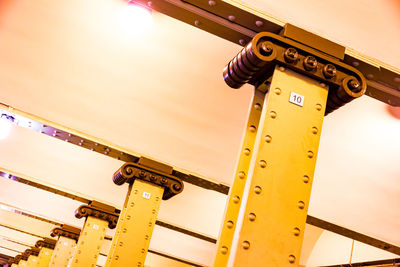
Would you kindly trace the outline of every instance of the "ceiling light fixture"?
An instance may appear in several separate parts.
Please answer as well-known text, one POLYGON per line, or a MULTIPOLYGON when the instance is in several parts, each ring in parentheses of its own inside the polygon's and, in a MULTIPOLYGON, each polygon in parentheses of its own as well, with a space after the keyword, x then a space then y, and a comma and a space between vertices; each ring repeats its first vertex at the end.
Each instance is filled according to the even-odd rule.
POLYGON ((123 9, 121 14, 119 16, 120 27, 125 30, 127 34, 141 35, 149 31, 152 25, 152 15, 151 10, 143 6, 138 4, 133 1, 130 1, 127 6, 123 9))

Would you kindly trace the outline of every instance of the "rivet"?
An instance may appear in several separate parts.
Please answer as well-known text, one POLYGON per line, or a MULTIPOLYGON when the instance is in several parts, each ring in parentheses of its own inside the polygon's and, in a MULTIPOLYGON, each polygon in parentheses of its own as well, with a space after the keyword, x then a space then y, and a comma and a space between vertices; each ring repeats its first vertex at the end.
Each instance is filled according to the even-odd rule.
POLYGON ((306 204, 302 201, 299 201, 298 204, 299 209, 304 209, 305 205, 306 204))
POLYGON ((238 177, 241 179, 245 178, 245 173, 242 171, 238 173, 238 177))
POLYGON ((318 129, 316 127, 312 127, 312 132, 313 134, 317 134, 318 133, 318 129))
POLYGON ((240 39, 239 42, 239 44, 244 45, 245 45, 245 40, 244 39, 240 39))
POLYGON ((303 181, 304 183, 308 183, 309 181, 309 176, 305 175, 303 177, 303 181))
POLYGON ((395 77, 394 80, 394 82, 400 83, 400 78, 399 77, 395 77))
POLYGON ((198 26, 201 24, 200 21, 196 20, 195 19, 194 23, 197 27, 198 26))
POLYGON ((261 27, 263 24, 263 22, 262 21, 258 21, 258 19, 255 23, 257 27, 261 27))
POLYGON ((259 164, 261 168, 265 168, 267 165, 266 161, 264 160, 260 160, 259 164))
POLYGON ((246 148, 245 150, 244 148, 244 153, 246 156, 250 155, 250 149, 246 148))
POLYGON ((212 0, 208 1, 208 4, 211 6, 215 6, 216 4, 216 2, 212 0))
POLYGON ((264 139, 267 143, 270 143, 272 141, 272 137, 270 135, 266 135, 264 139))
POLYGON ((233 202, 237 204, 237 202, 238 204, 240 200, 239 196, 234 196, 232 200, 233 200, 233 202))
POLYGON ((320 83, 320 86, 324 88, 326 87, 326 84, 324 83, 320 83))
POLYGON ((228 19, 231 21, 234 21, 236 19, 235 16, 231 15, 229 17, 228 15, 228 19))
POLYGON ((289 263, 295 263, 296 258, 295 257, 294 255, 289 255, 288 259, 289 261, 289 263))
POLYGON ((312 151, 308 151, 307 154, 308 158, 313 158, 314 154, 312 151))
POLYGON ((223 255, 227 254, 228 250, 229 249, 225 246, 221 247, 221 250, 220 250, 222 254, 225 254, 223 255))
POLYGON ((293 229, 293 233, 295 236, 299 236, 300 234, 300 229, 296 227, 296 228, 293 229))
POLYGON ((262 191, 261 187, 260 186, 256 186, 254 187, 254 191, 256 194, 260 194, 262 191))
POLYGON ((316 104, 316 106, 315 106, 318 111, 320 111, 322 109, 322 105, 320 104, 316 104))
POLYGON ((248 217, 250 221, 254 221, 256 219, 256 215, 254 213, 250 213, 248 217))
POLYGON ((261 105, 257 103, 254 105, 255 110, 256 109, 257 110, 261 110, 261 105))
POLYGON ((249 131, 252 132, 256 132, 256 127, 252 125, 252 126, 249 127, 249 131))
POLYGON ((234 225, 233 221, 228 221, 226 225, 227 225, 227 228, 231 229, 234 225))
POLYGON ((367 79, 371 79, 370 80, 374 78, 374 75, 372 74, 368 74, 366 75, 367 79))
POLYGON ((279 88, 275 88, 274 90, 275 94, 280 95, 281 93, 281 89, 279 88))
POLYGON ((355 67, 357 67, 361 64, 357 61, 353 61, 355 62, 352 62, 352 65, 355 67))
POLYGON ((283 72, 285 71, 285 68, 281 66, 280 68, 279 66, 279 70, 283 72))
POLYGON ((272 111, 270 113, 270 117, 274 119, 274 117, 275 119, 277 115, 276 112, 272 111))
POLYGON ((243 249, 247 250, 248 249, 250 248, 250 243, 247 241, 243 241, 242 244, 243 249))

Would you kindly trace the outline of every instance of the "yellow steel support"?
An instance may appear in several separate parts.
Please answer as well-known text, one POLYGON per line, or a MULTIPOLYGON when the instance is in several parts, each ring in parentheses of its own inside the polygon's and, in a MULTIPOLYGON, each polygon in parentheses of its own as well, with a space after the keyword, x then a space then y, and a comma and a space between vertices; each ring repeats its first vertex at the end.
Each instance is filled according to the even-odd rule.
POLYGON ((88 216, 85 222, 85 224, 79 238, 75 254, 71 262, 71 267, 85 266, 90 267, 96 267, 97 259, 104 241, 104 239, 108 225, 107 221, 96 218, 92 216, 88 216))
POLYGON ((27 267, 28 265, 27 266, 27 261, 25 260, 20 260, 18 266, 21 267, 27 267))
POLYGON ((38 258, 37 267, 48 267, 53 253, 53 250, 48 248, 42 247, 40 250, 38 258))
POLYGON ((10 266, 13 267, 17 267, 18 265, 14 263, 10 266))
POLYGON ((273 75, 269 93, 266 97, 250 167, 249 180, 247 184, 230 255, 228 266, 280 266, 298 266, 314 172, 328 91, 326 86, 316 81, 291 71, 280 68, 276 68, 273 75))
POLYGON ((121 214, 117 225, 117 229, 113 239, 111 249, 107 259, 106 267, 123 266, 132 266, 143 267, 144 263, 158 212, 164 189, 161 187, 136 179, 129 187, 128 194, 121 214))
POLYGON ((67 238, 63 236, 60 236, 57 242, 51 258, 49 266, 52 267, 67 267, 75 251, 76 243, 74 239, 67 238))
POLYGON ((31 255, 28 257, 27 266, 30 267, 37 267, 38 259, 38 257, 33 255, 31 255))
POLYGON ((242 144, 235 170, 234 182, 230 190, 223 223, 221 228, 217 246, 217 252, 214 263, 214 266, 226 266, 228 261, 239 212, 244 189, 249 171, 249 168, 260 119, 264 100, 264 93, 255 90, 254 93, 253 99, 250 106, 249 114, 242 140, 242 144))

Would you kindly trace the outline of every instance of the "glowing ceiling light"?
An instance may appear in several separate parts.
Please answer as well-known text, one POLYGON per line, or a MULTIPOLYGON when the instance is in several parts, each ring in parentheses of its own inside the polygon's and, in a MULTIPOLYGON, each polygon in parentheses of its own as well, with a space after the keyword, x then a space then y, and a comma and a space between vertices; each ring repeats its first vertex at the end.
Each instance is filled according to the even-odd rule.
POLYGON ((146 8, 131 2, 127 6, 123 8, 122 12, 119 15, 119 20, 120 26, 127 34, 131 34, 140 35, 147 32, 151 29, 152 23, 152 15, 150 10, 146 8))
POLYGON ((0 121, 0 140, 3 139, 4 139, 10 134, 12 126, 14 119, 12 116, 5 114, 1 114, 0 121))

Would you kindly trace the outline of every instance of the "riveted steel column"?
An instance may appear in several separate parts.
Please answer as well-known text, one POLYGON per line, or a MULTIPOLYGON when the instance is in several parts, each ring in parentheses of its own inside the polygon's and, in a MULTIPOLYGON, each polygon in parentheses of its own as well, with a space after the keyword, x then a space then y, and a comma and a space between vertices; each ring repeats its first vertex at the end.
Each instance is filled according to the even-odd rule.
POLYGON ((291 71, 276 67, 273 75, 269 93, 266 97, 250 169, 249 178, 247 183, 230 256, 227 266, 298 266, 315 166, 318 150, 320 134, 325 111, 328 89, 323 85, 316 81, 291 71))
POLYGON ((60 236, 57 242, 53 253, 51 259, 49 266, 52 267, 67 267, 75 251, 76 243, 77 242, 73 239, 62 236, 60 236))
POLYGON ((87 217, 87 218, 78 241, 76 252, 71 262, 71 267, 83 266, 92 267, 96 266, 98 256, 104 240, 108 223, 107 221, 96 218, 92 216, 87 217))
POLYGON ((38 258, 37 267, 45 267, 49 266, 50 261, 53 253, 53 250, 49 248, 43 247, 40 250, 38 258))
POLYGON ((123 266, 144 266, 144 263, 152 234, 163 194, 164 188, 137 179, 130 185, 127 197, 117 225, 117 229, 113 239, 111 249, 107 259, 106 267, 123 266))
POLYGON ((38 257, 33 255, 31 255, 28 257, 27 266, 30 267, 37 267, 38 259, 38 257))
POLYGON ((27 267, 28 265, 27 266, 27 261, 25 260, 20 260, 18 266, 21 267, 27 267))
POLYGON ((250 106, 248 118, 242 140, 242 145, 237 162, 233 184, 230 190, 223 223, 220 232, 217 245, 218 249, 215 259, 214 266, 226 266, 229 258, 230 251, 239 213, 242 198, 248 174, 254 146, 264 101, 264 93, 254 89, 254 95, 250 106))

